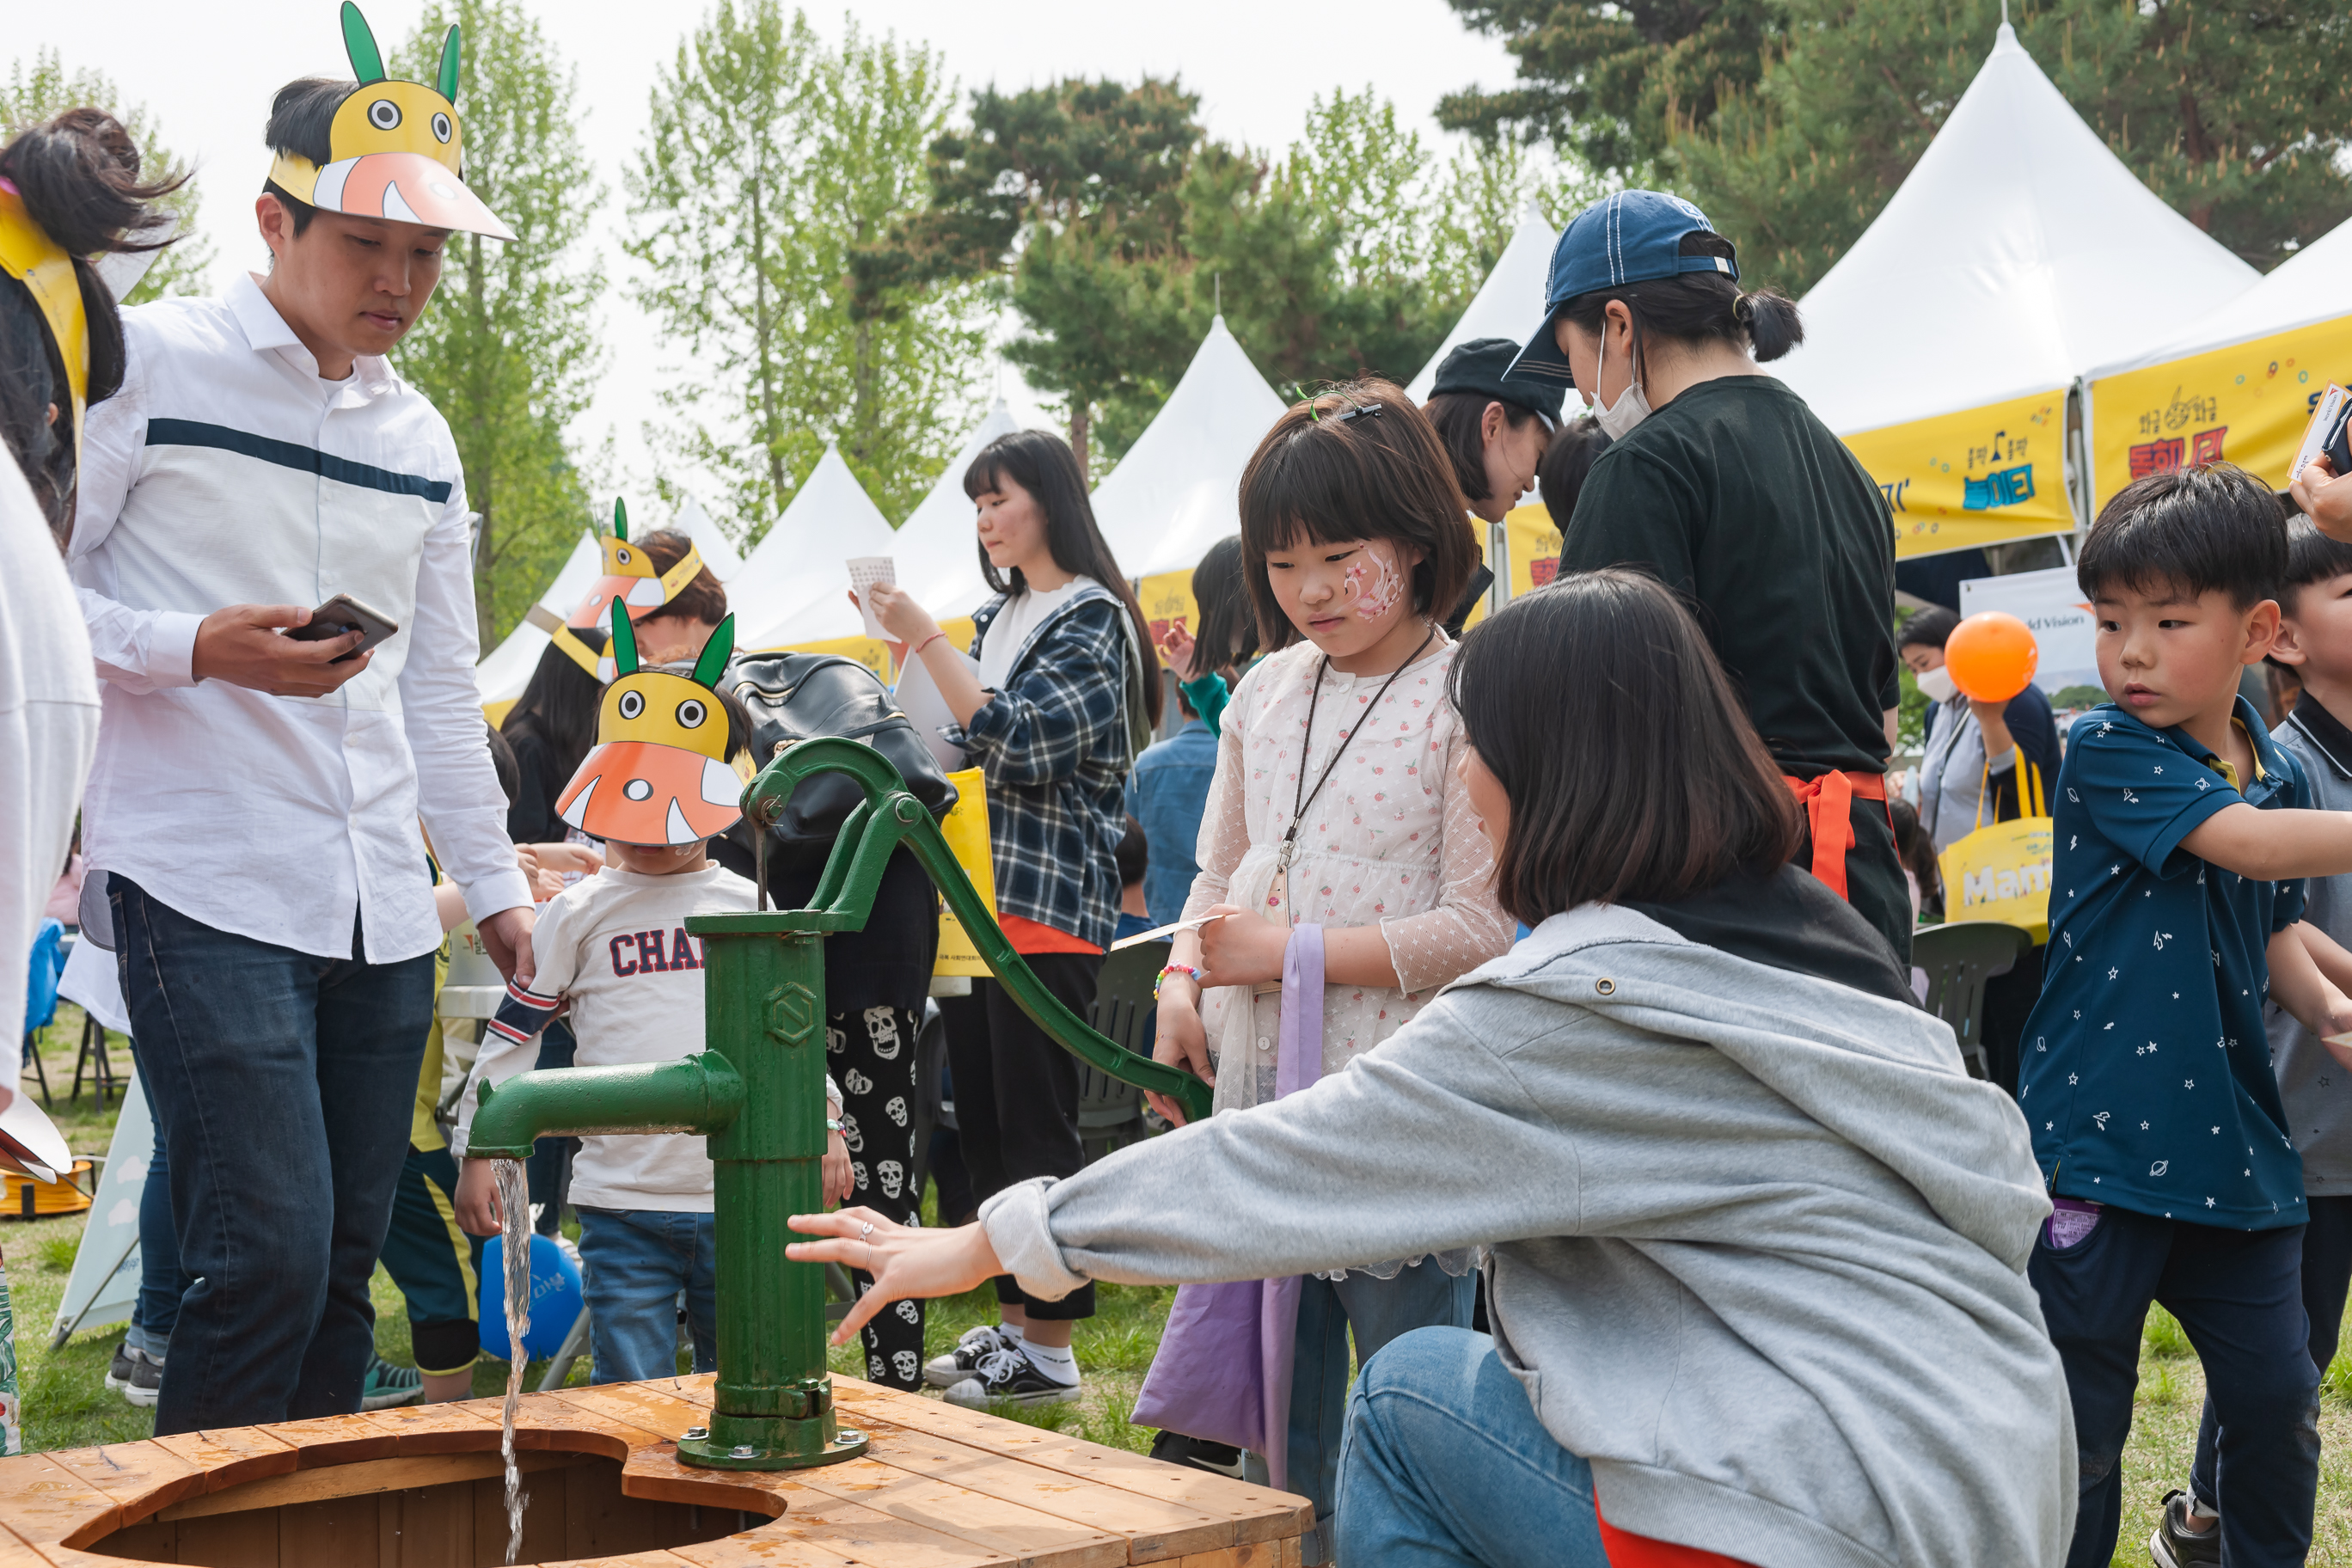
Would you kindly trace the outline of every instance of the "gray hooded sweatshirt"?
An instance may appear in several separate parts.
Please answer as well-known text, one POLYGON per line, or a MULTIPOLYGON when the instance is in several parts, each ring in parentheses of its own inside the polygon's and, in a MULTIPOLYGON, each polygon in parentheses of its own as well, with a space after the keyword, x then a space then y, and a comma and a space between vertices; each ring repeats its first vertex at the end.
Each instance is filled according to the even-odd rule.
POLYGON ((1496 1346, 1550 1435, 1592 1465, 1601 1512, 1619 1529, 1723 1552, 1762 1568, 2023 1568, 2063 1562, 2074 1519, 2076 1456, 2064 1377, 2023 1268, 2049 1207, 2021 1114, 1999 1088, 1967 1078, 1949 1027, 1915 1007, 1706 947, 1628 908, 1590 905, 1552 917, 1509 952, 1449 986, 1401 1033, 1306 1091, 1125 1149, 1072 1178, 1014 1185, 984 1204, 981 1217, 998 1256, 1028 1292, 1054 1299, 1090 1279, 1158 1284, 1271 1277, 1486 1243, 1496 1346))

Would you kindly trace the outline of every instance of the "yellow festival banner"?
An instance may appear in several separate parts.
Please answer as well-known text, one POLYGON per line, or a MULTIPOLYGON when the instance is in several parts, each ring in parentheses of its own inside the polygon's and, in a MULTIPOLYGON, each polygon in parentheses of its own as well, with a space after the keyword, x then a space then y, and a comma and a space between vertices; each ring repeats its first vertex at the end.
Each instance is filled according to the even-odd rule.
POLYGON ((1842 437, 1885 494, 1895 522, 1898 559, 2071 531, 2074 525, 2063 477, 2065 391, 2053 391, 1842 437))
MULTIPOLYGON (((887 684, 894 679, 889 646, 883 641, 859 636, 758 650, 749 650, 749 654, 780 652, 843 657, 862 664, 887 684)), ((969 647, 973 633, 973 624, 970 616, 961 616, 940 624, 949 644, 961 650, 969 647)))
POLYGON ((2352 383, 2352 315, 2102 378, 2092 383, 2090 401, 2096 503, 2102 505, 2134 479, 2147 474, 2225 459, 2253 471, 2274 489, 2285 489, 2289 467, 2318 396, 2329 382, 2352 383))
MULTIPOLYGON (((995 915, 992 858, 982 769, 973 768, 949 773, 949 780, 958 789, 958 801, 940 824, 943 838, 990 913, 995 915)), ((965 928, 942 900, 940 908, 940 939, 934 975, 983 977, 992 973, 965 928)))

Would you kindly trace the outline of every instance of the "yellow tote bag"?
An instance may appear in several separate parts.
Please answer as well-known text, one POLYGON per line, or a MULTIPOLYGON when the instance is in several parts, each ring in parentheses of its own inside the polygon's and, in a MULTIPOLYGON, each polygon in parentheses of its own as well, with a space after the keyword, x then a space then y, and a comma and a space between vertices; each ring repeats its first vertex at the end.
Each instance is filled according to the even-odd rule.
MULTIPOLYGON (((958 801, 939 825, 947 844, 992 917, 995 913, 992 849, 982 769, 972 768, 946 775, 958 791, 958 801)), ((940 941, 934 975, 983 977, 992 973, 964 928, 942 900, 940 913, 940 941)))
POLYGON ((1937 858, 1945 892, 1946 921, 1994 921, 2029 931, 2037 945, 2047 942, 2049 889, 2053 844, 2053 825, 2042 795, 2039 770, 2020 757, 2024 808, 2033 815, 1981 827, 1952 844, 1937 858))

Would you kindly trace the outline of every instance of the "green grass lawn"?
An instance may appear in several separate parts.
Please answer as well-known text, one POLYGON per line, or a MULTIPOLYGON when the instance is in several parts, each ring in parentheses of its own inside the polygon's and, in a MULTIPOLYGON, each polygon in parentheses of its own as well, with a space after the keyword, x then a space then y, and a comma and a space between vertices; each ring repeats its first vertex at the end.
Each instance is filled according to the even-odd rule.
MULTIPOLYGON (((152 1433, 152 1413, 131 1406, 101 1382, 121 1327, 85 1330, 55 1352, 47 1342, 84 1221, 80 1216, 0 1224, 0 1242, 16 1321, 25 1443, 28 1451, 141 1438, 152 1433)), ((2202 1373, 2178 1325, 2160 1308, 2152 1314, 2145 1337, 2133 1435, 2126 1455, 2125 1526, 2114 1562, 2120 1568, 2146 1568, 2146 1539, 2165 1490, 2185 1485, 2203 1396, 2202 1373)), ((1170 1289, 1097 1286, 1097 1316, 1077 1325, 1074 1347, 1085 1374, 1085 1394, 1076 1403, 1007 1415, 1097 1442, 1142 1452, 1152 1436, 1127 1419, 1158 1343, 1173 1294, 1170 1289)), ((2332 1367, 2322 1397, 2323 1455, 2317 1521, 2310 1563, 2352 1568, 2352 1355, 2342 1355, 2332 1367)), ((113 1107, 100 1110, 87 1089, 78 1105, 66 1100, 81 1026, 80 1013, 68 1005, 41 1041, 43 1059, 57 1098, 52 1116, 76 1152, 105 1153, 114 1119, 113 1107)), ((941 1353, 968 1328, 994 1319, 994 1293, 986 1289, 929 1304, 926 1352, 941 1353)), ((380 1268, 373 1283, 379 1349, 391 1361, 410 1362, 407 1324, 399 1292, 380 1268)), ((485 1357, 476 1367, 475 1393, 487 1396, 503 1392, 508 1364, 485 1357)), ((834 1372, 860 1376, 864 1355, 855 1345, 832 1352, 834 1372)), ((119 1066, 129 1066, 118 1039, 119 1066)), ((572 1376, 585 1382, 585 1363, 572 1376)))

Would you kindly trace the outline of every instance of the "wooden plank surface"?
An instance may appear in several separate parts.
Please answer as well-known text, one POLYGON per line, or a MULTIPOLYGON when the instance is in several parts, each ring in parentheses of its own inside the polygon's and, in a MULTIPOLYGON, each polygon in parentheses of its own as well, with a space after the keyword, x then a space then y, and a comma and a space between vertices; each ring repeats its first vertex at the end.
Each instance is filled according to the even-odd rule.
POLYGON ((202 1494, 205 1482, 202 1468, 152 1440, 48 1453, 50 1460, 114 1499, 122 1509, 124 1523, 136 1521, 186 1497, 202 1494))

